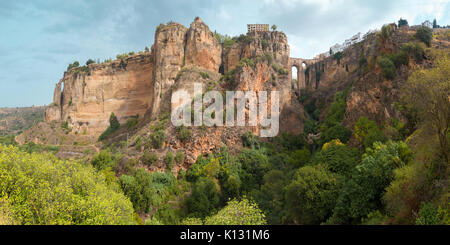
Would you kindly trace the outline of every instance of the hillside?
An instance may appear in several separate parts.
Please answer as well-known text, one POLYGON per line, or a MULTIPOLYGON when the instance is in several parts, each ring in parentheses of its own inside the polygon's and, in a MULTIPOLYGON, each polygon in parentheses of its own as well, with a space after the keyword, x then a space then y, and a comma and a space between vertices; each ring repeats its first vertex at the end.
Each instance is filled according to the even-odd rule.
POLYGON ((0 108, 0 136, 8 135, 12 135, 19 134, 35 125, 43 120, 45 108, 44 106, 37 106, 35 107, 11 108, 0 108))
POLYGON ((144 52, 119 55, 117 60, 68 68, 55 90, 53 103, 46 108, 45 120, 15 138, 22 148, 32 152, 30 145, 57 146, 56 155, 62 158, 76 158, 89 163, 107 179, 118 186, 131 201, 141 223, 149 224, 223 224, 229 219, 221 217, 250 202, 248 213, 255 213, 258 224, 399 224, 449 224, 448 179, 450 66, 450 30, 412 27, 389 24, 343 51, 313 60, 290 57, 290 50, 286 34, 276 31, 252 32, 232 38, 212 32, 199 17, 188 27, 173 22, 157 26, 153 47, 144 52), (257 136, 265 128, 259 125, 234 127, 214 126, 173 126, 170 120, 172 92, 184 88, 192 96, 194 83, 201 83, 203 91, 231 91, 280 92, 280 133, 274 138, 261 138, 257 136), (293 84, 291 68, 301 63, 297 83, 293 84))

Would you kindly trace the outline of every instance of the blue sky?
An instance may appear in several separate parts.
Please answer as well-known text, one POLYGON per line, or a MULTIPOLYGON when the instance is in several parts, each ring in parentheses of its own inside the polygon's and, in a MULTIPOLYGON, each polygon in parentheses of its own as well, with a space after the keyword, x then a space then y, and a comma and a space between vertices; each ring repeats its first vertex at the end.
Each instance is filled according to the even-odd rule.
POLYGON ((49 104, 52 100, 54 86, 61 78, 68 64, 76 60, 83 64, 89 58, 102 60, 124 52, 144 50, 145 46, 152 47, 156 25, 174 20, 187 26, 199 15, 212 31, 216 30, 221 33, 233 36, 246 33, 246 23, 261 23, 276 24, 280 30, 287 34, 293 57, 311 58, 317 54, 325 51, 335 43, 340 43, 357 32, 366 32, 370 29, 380 28, 384 23, 396 22, 400 17, 406 18, 410 24, 418 24, 427 19, 432 20, 436 17, 438 24, 445 25, 450 24, 450 7, 449 0, 368 0, 364 1, 348 0, 225 0, 173 0, 159 1, 137 0, 74 0, 70 1, 42 0, 0 0, 0 107, 11 107, 49 104))

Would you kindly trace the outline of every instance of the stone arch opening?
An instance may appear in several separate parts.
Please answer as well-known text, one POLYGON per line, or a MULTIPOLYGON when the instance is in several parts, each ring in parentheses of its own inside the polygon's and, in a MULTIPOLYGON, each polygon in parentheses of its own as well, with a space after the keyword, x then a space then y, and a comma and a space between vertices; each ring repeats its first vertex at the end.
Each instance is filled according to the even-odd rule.
POLYGON ((298 74, 299 68, 295 65, 294 64, 291 68, 291 88, 294 90, 298 89, 298 74))
POLYGON ((306 70, 307 65, 305 61, 304 60, 301 64, 303 70, 306 70))

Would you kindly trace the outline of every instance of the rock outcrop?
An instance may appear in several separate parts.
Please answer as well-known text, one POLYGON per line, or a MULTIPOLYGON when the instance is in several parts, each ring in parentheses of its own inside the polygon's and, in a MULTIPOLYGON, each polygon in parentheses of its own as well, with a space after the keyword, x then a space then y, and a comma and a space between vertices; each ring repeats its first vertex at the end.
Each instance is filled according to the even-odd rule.
MULTIPOLYGON (((79 133, 97 136, 109 126, 109 116, 113 111, 121 123, 126 122, 130 117, 137 116, 156 119, 160 114, 170 112, 170 104, 172 91, 178 79, 182 77, 183 69, 191 67, 205 74, 209 73, 210 80, 204 81, 204 87, 224 90, 223 84, 218 84, 220 75, 233 70, 235 83, 232 89, 239 90, 268 91, 275 90, 280 91, 280 107, 290 106, 292 101, 297 101, 286 72, 279 72, 289 70, 289 47, 285 33, 279 32, 253 32, 236 39, 234 44, 226 48, 218 41, 205 23, 198 16, 188 28, 178 23, 171 22, 157 27, 155 38, 151 51, 134 55, 103 64, 91 64, 85 67, 73 68, 65 73, 60 82, 56 85, 52 105, 47 108, 44 119, 48 122, 54 121, 67 122, 73 133, 79 133), (253 60, 255 65, 239 64, 242 59, 253 60)), ((177 86, 187 86, 195 81, 186 82, 185 76, 177 86)), ((301 119, 302 110, 297 110, 296 118, 301 119)))

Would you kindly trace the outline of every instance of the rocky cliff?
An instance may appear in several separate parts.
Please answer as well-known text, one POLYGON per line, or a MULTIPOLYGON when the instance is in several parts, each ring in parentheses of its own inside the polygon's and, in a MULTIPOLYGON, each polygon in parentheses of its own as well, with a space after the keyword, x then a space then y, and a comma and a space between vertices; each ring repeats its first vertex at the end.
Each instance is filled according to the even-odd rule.
POLYGON ((225 48, 214 36, 207 25, 198 16, 189 28, 177 23, 172 22, 158 26, 153 44, 150 52, 142 53, 103 64, 93 64, 68 70, 56 86, 52 105, 46 109, 45 118, 47 122, 56 121, 67 122, 73 133, 79 133, 93 135, 98 135, 109 126, 109 116, 113 111, 121 123, 134 116, 157 118, 163 112, 170 112, 170 103, 172 90, 177 78, 187 85, 196 82, 184 78, 179 79, 183 72, 183 67, 196 67, 218 75, 212 75, 220 78, 221 74, 232 71, 236 82, 232 89, 261 91, 260 90, 281 90, 282 108, 290 104, 292 92, 289 78, 287 74, 279 75, 278 68, 287 71, 289 62, 289 47, 285 33, 279 32, 256 32, 250 33, 230 47, 225 48), (252 64, 242 64, 242 59, 251 60, 252 64), (266 60, 260 59, 266 56, 266 60))

